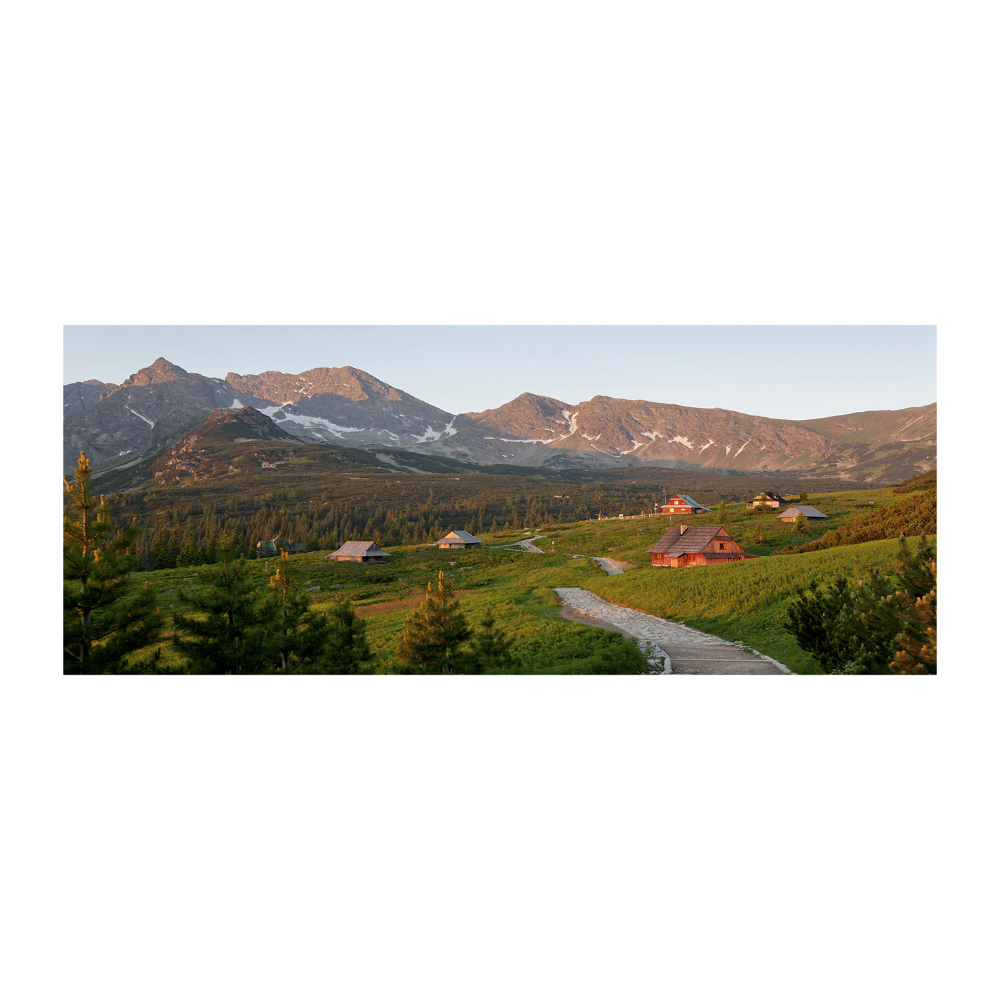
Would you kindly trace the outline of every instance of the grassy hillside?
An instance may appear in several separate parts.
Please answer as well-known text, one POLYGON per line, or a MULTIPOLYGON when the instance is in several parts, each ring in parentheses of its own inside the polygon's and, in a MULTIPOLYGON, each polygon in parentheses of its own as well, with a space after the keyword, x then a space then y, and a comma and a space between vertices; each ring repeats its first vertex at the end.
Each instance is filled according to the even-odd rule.
POLYGON ((891 573, 897 562, 898 540, 884 540, 801 554, 778 555, 764 559, 746 561, 718 568, 670 570, 649 567, 597 581, 590 589, 609 601, 678 621, 729 640, 739 640, 781 662, 797 673, 822 673, 814 657, 801 650, 793 637, 783 629, 789 603, 795 598, 796 587, 805 587, 812 581, 827 586, 839 577, 852 581, 864 578, 873 567, 891 573))
MULTIPOLYGON (((544 552, 535 555, 503 548, 526 536, 515 529, 482 535, 489 548, 457 552, 420 545, 390 547, 390 561, 381 565, 340 564, 325 559, 328 549, 293 556, 303 587, 316 588, 311 599, 316 609, 330 608, 338 598, 348 598, 368 626, 368 639, 377 658, 372 671, 393 670, 394 652, 405 622, 440 569, 446 571, 471 625, 477 626, 490 608, 535 672, 573 672, 573 663, 590 662, 597 643, 618 641, 561 617, 554 586, 583 587, 613 602, 679 621, 727 639, 741 640, 801 673, 819 672, 816 662, 781 628, 796 588, 814 581, 829 585, 839 576, 857 580, 875 566, 891 572, 896 562, 897 541, 887 540, 798 554, 786 552, 802 538, 770 513, 752 513, 736 508, 727 529, 750 551, 769 557, 716 568, 654 569, 646 552, 668 525, 663 516, 546 526, 536 543, 544 552), (596 563, 579 555, 605 556, 631 563, 637 568, 610 578, 596 563), (760 532, 765 541, 754 543, 760 532)), ((890 509, 908 498, 889 489, 815 495, 809 502, 834 515, 814 533, 830 533, 855 512, 870 510, 869 500, 875 496, 876 509, 890 509)), ((178 589, 199 587, 196 568, 179 568, 136 574, 136 584, 148 580, 164 610, 181 609, 178 589)), ((268 560, 251 564, 261 590, 267 587, 268 560)), ((713 521, 712 514, 689 520, 713 521)))
MULTIPOLYGON (((807 502, 829 516, 825 520, 808 522, 806 534, 796 532, 793 525, 782 522, 777 515, 784 509, 758 508, 751 511, 743 503, 727 504, 727 530, 747 552, 760 556, 776 555, 806 544, 820 541, 828 534, 875 512, 885 513, 915 503, 913 497, 888 488, 878 489, 809 493, 807 502)), ((705 514, 668 516, 607 520, 543 527, 546 546, 561 551, 569 548, 590 555, 611 557, 644 566, 651 562, 646 552, 671 524, 716 524, 718 510, 705 514)), ((885 521, 893 526, 888 537, 898 537, 899 518, 885 521)), ((928 494, 917 494, 922 504, 928 494)))
MULTIPOLYGON (((454 588, 470 624, 477 627, 490 607, 494 610, 503 631, 516 638, 518 651, 529 659, 530 672, 546 672, 548 660, 585 660, 599 645, 622 640, 561 618, 552 586, 587 586, 605 574, 588 560, 567 561, 564 557, 540 557, 501 549, 454 552, 423 546, 394 547, 390 561, 383 565, 339 563, 325 560, 325 552, 300 554, 291 557, 300 572, 302 587, 319 588, 311 597, 313 608, 323 610, 345 597, 368 625, 367 638, 376 657, 371 672, 393 670, 394 652, 408 616, 419 604, 429 582, 435 582, 442 568, 454 588)), ((137 586, 148 580, 163 611, 181 610, 180 590, 196 591, 201 585, 194 567, 135 574, 137 586)), ((269 559, 251 562, 251 569, 262 592, 267 586, 269 559)), ((177 659, 164 643, 165 663, 177 667, 177 659)), ((575 672, 571 662, 552 672, 575 672)))

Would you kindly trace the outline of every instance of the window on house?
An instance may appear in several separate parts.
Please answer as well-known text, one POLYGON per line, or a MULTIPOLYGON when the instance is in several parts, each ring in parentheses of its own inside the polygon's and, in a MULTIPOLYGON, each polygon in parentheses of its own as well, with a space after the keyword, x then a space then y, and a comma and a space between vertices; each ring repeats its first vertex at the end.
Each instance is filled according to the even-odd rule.
POLYGON ((722 542, 719 543, 720 550, 725 550, 726 548, 726 543, 722 542))

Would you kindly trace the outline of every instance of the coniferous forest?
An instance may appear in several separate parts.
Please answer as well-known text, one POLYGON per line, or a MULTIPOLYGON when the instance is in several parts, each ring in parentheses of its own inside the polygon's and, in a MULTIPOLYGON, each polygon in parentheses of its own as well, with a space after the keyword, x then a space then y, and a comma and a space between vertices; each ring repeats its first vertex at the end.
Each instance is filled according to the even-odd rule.
MULTIPOLYGON (((694 492, 702 503, 714 508, 721 501, 738 504, 763 489, 781 489, 792 495, 831 486, 829 481, 721 476, 708 473, 657 469, 626 469, 542 477, 483 475, 401 475, 366 469, 357 474, 267 480, 256 478, 250 483, 189 483, 182 487, 154 488, 108 494, 107 501, 113 520, 122 526, 136 520, 137 528, 132 550, 144 570, 215 563, 220 539, 229 535, 236 555, 255 556, 258 541, 279 537, 302 544, 305 551, 336 548, 347 540, 373 540, 381 547, 429 543, 457 528, 477 535, 596 519, 647 515, 674 492, 694 492)), ((842 488, 865 488, 865 484, 845 484, 842 488)))

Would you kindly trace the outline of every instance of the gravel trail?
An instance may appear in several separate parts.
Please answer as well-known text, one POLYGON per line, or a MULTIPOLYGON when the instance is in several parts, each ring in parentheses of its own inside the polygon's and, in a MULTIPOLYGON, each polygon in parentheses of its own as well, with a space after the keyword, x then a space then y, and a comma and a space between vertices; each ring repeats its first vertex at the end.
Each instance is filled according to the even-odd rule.
POLYGON ((668 657, 666 673, 710 674, 789 674, 787 667, 744 646, 721 639, 679 623, 613 604, 583 588, 554 588, 564 607, 593 618, 598 622, 612 626, 646 644, 653 644, 668 657))

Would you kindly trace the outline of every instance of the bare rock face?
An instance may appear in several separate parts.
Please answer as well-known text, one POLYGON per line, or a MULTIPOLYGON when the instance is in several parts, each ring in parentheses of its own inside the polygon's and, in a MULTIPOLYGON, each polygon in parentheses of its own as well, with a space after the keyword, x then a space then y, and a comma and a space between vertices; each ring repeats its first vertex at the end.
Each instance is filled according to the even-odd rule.
POLYGON ((551 468, 593 468, 651 464, 665 467, 741 473, 770 472, 801 473, 892 480, 933 467, 936 461, 936 405, 897 411, 884 411, 806 421, 792 421, 760 417, 722 409, 703 409, 639 400, 623 400, 601 395, 575 406, 547 397, 524 394, 496 409, 457 416, 455 436, 412 448, 481 464, 513 464, 551 468))
POLYGON ((151 365, 134 374, 121 385, 121 389, 130 389, 171 382, 201 380, 204 376, 194 375, 160 357, 151 365))
POLYGON ((237 393, 279 406, 298 402, 316 395, 332 394, 354 402, 371 399, 388 401, 420 403, 417 399, 382 382, 367 373, 352 367, 336 368, 314 368, 294 376, 272 371, 259 374, 242 376, 232 372, 227 374, 226 381, 237 393))
POLYGON ((65 468, 71 469, 82 449, 96 466, 125 462, 179 440, 213 410, 221 423, 226 412, 239 413, 245 425, 237 436, 247 440, 267 439, 273 427, 297 441, 372 449, 398 448, 483 465, 506 464, 565 469, 649 465, 737 473, 777 472, 894 481, 936 466, 936 404, 896 411, 875 411, 803 421, 770 419, 718 408, 704 409, 602 396, 576 404, 527 392, 495 409, 452 415, 355 368, 314 368, 296 375, 274 372, 211 378, 189 372, 161 357, 118 386, 93 380, 64 387, 65 468))
POLYGON ((238 401, 258 408, 293 435, 304 441, 345 445, 359 448, 380 447, 409 448, 453 435, 453 415, 391 386, 356 368, 338 368, 315 368, 297 375, 270 372, 254 375, 227 374, 226 384, 232 387, 238 401))
POLYGON ((118 388, 114 383, 105 383, 92 379, 84 382, 77 382, 64 385, 64 420, 97 404, 104 395, 118 388))
POLYGON ((95 466, 117 459, 126 461, 176 440, 186 427, 203 417, 213 407, 231 405, 233 395, 222 381, 190 373, 160 357, 152 365, 137 372, 119 386, 109 384, 96 403, 67 417, 64 421, 64 466, 69 469, 75 464, 80 452, 84 451, 95 466))

